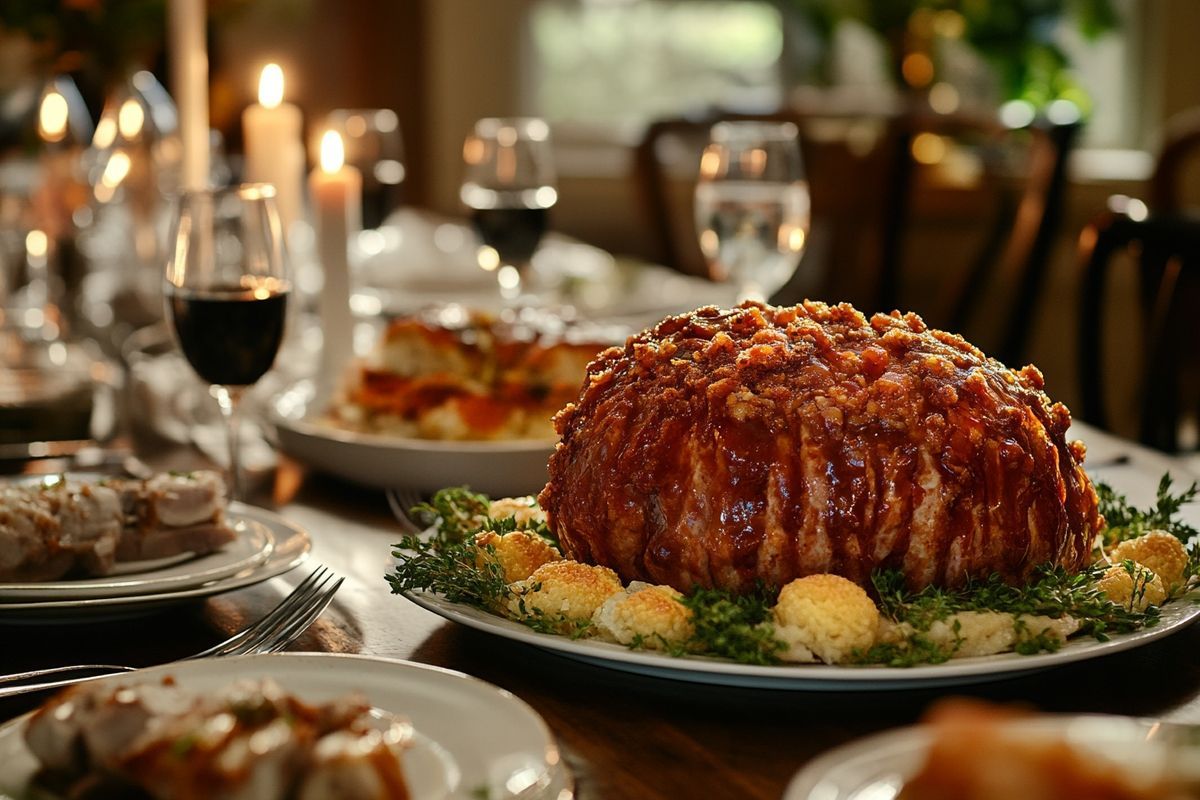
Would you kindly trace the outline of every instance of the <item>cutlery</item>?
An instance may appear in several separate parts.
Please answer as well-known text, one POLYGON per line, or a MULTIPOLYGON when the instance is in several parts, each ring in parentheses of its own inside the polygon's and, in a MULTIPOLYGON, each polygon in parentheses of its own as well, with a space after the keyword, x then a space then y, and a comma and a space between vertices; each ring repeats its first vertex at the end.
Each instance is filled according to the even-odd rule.
MULTIPOLYGON (((215 646, 178 660, 183 661, 236 655, 278 652, 299 637, 328 606, 345 579, 320 566, 304 580, 275 608, 259 620, 215 646)), ((94 665, 69 666, 24 672, 0 677, 0 698, 66 686, 124 672, 134 672, 137 668, 118 665, 94 665), (99 673, 66 678, 61 677, 76 673, 99 673), (32 683, 27 681, 46 679, 51 680, 32 683)))

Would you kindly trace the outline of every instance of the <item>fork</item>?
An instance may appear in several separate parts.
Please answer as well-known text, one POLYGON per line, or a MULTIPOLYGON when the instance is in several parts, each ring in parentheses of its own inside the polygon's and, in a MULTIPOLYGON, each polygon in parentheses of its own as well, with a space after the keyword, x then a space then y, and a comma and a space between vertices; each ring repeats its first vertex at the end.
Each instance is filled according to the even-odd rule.
POLYGON ((387 499, 394 516, 406 534, 416 535, 424 531, 425 527, 414 520, 410 513, 412 508, 422 502, 422 498, 418 492, 410 489, 388 489, 386 493, 387 499))
MULTIPOLYGON (((278 652, 300 636, 331 602, 344 580, 322 566, 315 570, 269 613, 221 643, 171 663, 225 656, 278 652)), ((24 672, 0 677, 0 698, 31 692, 62 687, 115 674, 137 671, 132 666, 98 665, 76 665, 24 672), (97 672, 101 674, 64 678, 58 676, 80 672, 97 672), (48 681, 35 683, 25 682, 45 678, 54 678, 48 681)))

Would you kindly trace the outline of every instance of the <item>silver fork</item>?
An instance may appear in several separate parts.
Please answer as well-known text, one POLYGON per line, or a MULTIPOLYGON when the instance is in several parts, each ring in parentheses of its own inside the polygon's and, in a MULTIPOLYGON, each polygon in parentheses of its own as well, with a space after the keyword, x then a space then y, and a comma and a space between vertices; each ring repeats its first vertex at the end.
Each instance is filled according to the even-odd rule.
POLYGON ((423 501, 419 493, 410 489, 388 489, 386 493, 387 499, 394 516, 405 533, 413 535, 419 534, 424 530, 423 526, 413 519, 410 513, 412 508, 423 501))
MULTIPOLYGON (((299 584, 285 599, 266 615, 218 645, 177 660, 184 661, 226 656, 277 652, 299 637, 326 608, 344 581, 324 567, 319 567, 299 584)), ((31 692, 62 687, 119 673, 137 671, 132 667, 117 665, 74 665, 0 676, 0 698, 31 692), (98 674, 67 678, 61 676, 81 672, 98 674), (27 682, 45 678, 53 680, 32 683, 27 682)))

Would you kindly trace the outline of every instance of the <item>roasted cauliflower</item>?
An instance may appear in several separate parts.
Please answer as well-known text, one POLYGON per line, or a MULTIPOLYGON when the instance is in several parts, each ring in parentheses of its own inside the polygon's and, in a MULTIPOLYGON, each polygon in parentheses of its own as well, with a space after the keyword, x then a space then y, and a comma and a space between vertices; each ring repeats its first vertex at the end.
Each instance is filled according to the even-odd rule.
POLYGON ((1106 594, 1111 601, 1132 611, 1143 611, 1150 605, 1160 605, 1167 599, 1167 592, 1162 579, 1150 569, 1133 561, 1127 561, 1112 565, 1097 582, 1097 587, 1106 594))
POLYGON ((534 498, 530 496, 512 498, 502 498, 491 501, 489 508, 488 515, 495 519, 514 518, 519 528, 528 528, 546 521, 546 516, 544 512, 537 504, 534 498))
POLYGON ((792 661, 811 661, 815 657, 826 663, 833 664, 848 661, 856 651, 865 652, 874 643, 881 616, 874 603, 861 587, 845 578, 830 574, 817 574, 793 580, 782 589, 774 609, 777 637, 790 646, 780 657, 792 661))
POLYGON ((514 617, 527 621, 544 621, 549 628, 569 633, 573 626, 589 622, 599 607, 612 595, 622 592, 623 588, 615 572, 605 567, 587 565, 572 561, 553 561, 540 566, 525 579, 509 585, 513 595, 508 604, 508 610, 514 617))
POLYGON ((599 634, 625 645, 637 644, 648 649, 663 649, 684 644, 692 635, 691 613, 680 601, 684 596, 672 587, 635 581, 630 584, 626 591, 609 597, 593 616, 593 622, 599 634))
POLYGON ((1172 534, 1157 529, 1139 537, 1119 543, 1107 553, 1114 565, 1129 559, 1155 572, 1166 587, 1170 590, 1182 582, 1188 559, 1188 555, 1181 540, 1172 534))
MULTIPOLYGON (((1010 651, 1022 642, 1040 638, 1052 638, 1062 643, 1081 626, 1079 621, 1069 617, 1056 618, 1025 614, 1017 616, 1007 612, 985 611, 963 611, 933 622, 927 630, 920 632, 921 636, 933 645, 956 658, 991 655, 1010 651)), ((899 624, 885 619, 880 627, 879 640, 886 643, 905 644, 916 632, 910 623, 899 624)))
POLYGON ((538 567, 551 562, 561 560, 562 556, 556 548, 540 536, 524 531, 512 532, 502 535, 490 531, 477 534, 474 539, 477 550, 476 563, 481 567, 490 559, 498 563, 503 570, 505 581, 510 584, 528 578, 538 567))

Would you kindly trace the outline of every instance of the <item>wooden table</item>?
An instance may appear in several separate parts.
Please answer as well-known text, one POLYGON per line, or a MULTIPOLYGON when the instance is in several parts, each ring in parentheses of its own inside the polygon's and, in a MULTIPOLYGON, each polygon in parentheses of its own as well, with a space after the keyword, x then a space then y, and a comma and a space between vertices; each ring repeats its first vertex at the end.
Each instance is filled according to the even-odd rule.
MULTIPOLYGON (((313 560, 296 572, 306 574, 317 561, 348 577, 333 606, 292 650, 358 653, 412 660, 457 669, 508 689, 534 707, 549 723, 576 778, 579 798, 778 798, 795 770, 819 753, 864 734, 915 722, 929 705, 943 696, 963 694, 1062 712, 1097 712, 1158 717, 1200 724, 1200 625, 1139 649, 1028 676, 945 690, 858 692, 764 691, 672 682, 588 665, 451 624, 391 593, 383 578, 398 531, 381 493, 355 488, 286 464, 278 471, 275 502, 282 514, 313 533, 313 560)), ((215 643, 274 604, 299 578, 296 574, 134 622, 7 629, 0 649, 0 671, 92 660, 141 665, 161 662, 215 643)), ((1101 477, 1120 485, 1134 473, 1154 476, 1178 463, 1080 426, 1101 477), (1100 466, 1126 454, 1129 463, 1100 466)), ((18 698, 0 702, 0 720, 32 708, 36 699, 18 698)), ((1133 489, 1144 500, 1145 480, 1133 489)))

